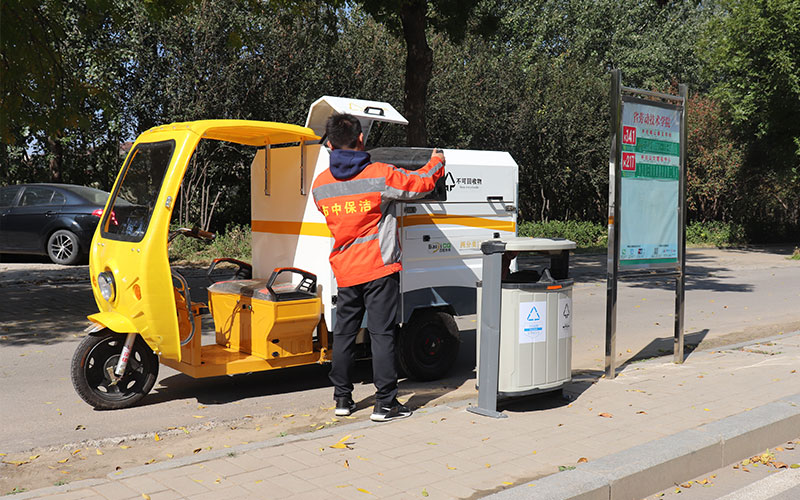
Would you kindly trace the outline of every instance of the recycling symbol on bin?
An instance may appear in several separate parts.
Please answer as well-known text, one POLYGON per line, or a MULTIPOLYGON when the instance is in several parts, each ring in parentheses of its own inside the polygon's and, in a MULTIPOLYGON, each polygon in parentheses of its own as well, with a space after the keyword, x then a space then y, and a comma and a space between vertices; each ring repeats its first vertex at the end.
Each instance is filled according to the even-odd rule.
POLYGON ((571 313, 570 312, 569 304, 565 304, 563 315, 565 319, 569 318, 571 313))
POLYGON ((528 322, 529 321, 537 321, 541 319, 541 318, 536 307, 534 306, 533 306, 527 317, 528 322))

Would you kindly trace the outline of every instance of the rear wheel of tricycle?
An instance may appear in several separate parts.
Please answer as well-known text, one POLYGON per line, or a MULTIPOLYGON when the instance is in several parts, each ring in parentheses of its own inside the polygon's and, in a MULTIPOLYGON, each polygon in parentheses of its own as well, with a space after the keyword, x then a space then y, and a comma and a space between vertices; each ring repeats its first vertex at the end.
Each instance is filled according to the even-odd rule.
POLYGON ((423 381, 435 380, 443 377, 452 367, 457 357, 460 344, 458 328, 453 317, 448 313, 441 311, 429 310, 415 313, 408 325, 403 328, 398 338, 397 345, 397 356, 400 370, 408 376, 416 380, 423 381))
POLYGON ((126 335, 106 329, 90 334, 82 340, 72 358, 71 375, 74 388, 83 400, 96 409, 105 410, 127 408, 139 401, 152 389, 157 377, 159 365, 158 358, 141 337, 137 336, 132 348, 125 373, 115 383, 109 371, 113 372, 121 354, 126 335))

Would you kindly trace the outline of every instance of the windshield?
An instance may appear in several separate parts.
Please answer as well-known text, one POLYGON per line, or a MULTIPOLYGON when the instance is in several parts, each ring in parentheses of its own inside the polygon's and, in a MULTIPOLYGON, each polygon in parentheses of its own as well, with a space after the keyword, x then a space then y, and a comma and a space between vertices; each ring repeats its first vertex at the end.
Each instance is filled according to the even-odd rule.
POLYGON ((165 174, 175 148, 175 140, 138 144, 131 154, 120 181, 115 189, 108 211, 104 214, 102 236, 127 241, 141 241, 147 229, 160 189, 165 174))

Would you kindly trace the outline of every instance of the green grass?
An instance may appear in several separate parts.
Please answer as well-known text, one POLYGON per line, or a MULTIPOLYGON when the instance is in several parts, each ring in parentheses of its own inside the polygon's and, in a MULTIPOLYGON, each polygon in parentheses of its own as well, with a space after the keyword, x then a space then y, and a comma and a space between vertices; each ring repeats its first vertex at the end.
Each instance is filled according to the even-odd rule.
POLYGON ((789 258, 792 260, 800 260, 800 247, 796 247, 794 250, 793 254, 789 258))

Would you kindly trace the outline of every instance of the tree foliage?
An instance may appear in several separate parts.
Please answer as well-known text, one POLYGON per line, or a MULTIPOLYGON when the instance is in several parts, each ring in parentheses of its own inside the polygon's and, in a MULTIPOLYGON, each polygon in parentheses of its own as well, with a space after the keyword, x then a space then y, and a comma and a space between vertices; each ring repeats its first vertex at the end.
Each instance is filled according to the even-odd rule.
MULTIPOLYGON (((329 0, 321 3, 304 0, 46 0, 39 2, 7 1, 0 4, 2 35, 0 183, 57 180, 110 189, 130 142, 142 131, 162 123, 209 118, 237 118, 304 123, 309 104, 324 94, 388 101, 410 119, 411 144, 509 151, 520 166, 520 218, 530 221, 581 220, 604 224, 607 211, 609 129, 609 68, 622 69, 624 85, 668 92, 679 82, 689 84, 691 97, 688 109, 688 199, 690 220, 745 225, 756 240, 800 233, 799 115, 800 111, 798 4, 792 0, 641 1, 629 0, 469 0, 329 0), (411 63, 408 26, 415 21, 414 39, 425 64, 411 63)), ((211 141, 202 145, 191 162, 197 168, 185 178, 178 213, 183 221, 218 228, 249 221, 249 166, 253 151, 211 141)), ((396 145, 409 140, 403 127, 381 125, 372 130, 371 146, 396 145)))

